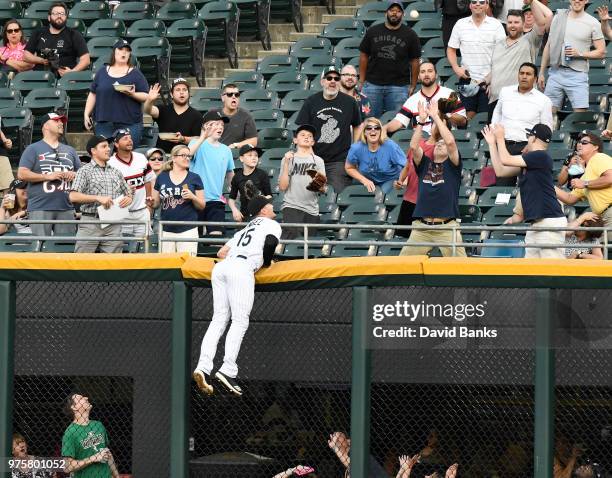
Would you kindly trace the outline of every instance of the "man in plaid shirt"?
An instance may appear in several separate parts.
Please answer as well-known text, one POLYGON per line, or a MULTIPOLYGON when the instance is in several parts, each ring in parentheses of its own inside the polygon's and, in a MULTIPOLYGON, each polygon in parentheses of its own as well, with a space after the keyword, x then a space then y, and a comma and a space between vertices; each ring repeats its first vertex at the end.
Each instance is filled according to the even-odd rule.
MULTIPOLYGON (((81 212, 84 220, 99 219, 97 208, 101 205, 107 209, 111 207, 114 199, 124 196, 117 205, 122 208, 128 207, 132 202, 131 191, 119 170, 107 164, 110 157, 110 146, 108 140, 101 136, 94 136, 88 142, 86 148, 91 157, 91 162, 80 168, 73 182, 69 198, 72 203, 82 203, 81 212)), ((123 250, 123 241, 110 241, 86 240, 76 242, 75 252, 94 253, 99 248, 101 252, 112 253, 118 253, 123 250)), ((89 224, 83 223, 78 226, 77 237, 100 237, 121 236, 121 224, 108 225, 104 228, 99 224, 89 224)))

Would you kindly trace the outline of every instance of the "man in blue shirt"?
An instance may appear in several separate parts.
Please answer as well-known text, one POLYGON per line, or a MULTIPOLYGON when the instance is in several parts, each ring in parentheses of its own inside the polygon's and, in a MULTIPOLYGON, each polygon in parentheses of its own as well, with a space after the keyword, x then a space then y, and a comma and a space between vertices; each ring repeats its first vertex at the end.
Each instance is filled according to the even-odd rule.
MULTIPOLYGON (((234 173, 234 163, 232 153, 229 147, 221 143, 220 139, 223 133, 225 124, 230 120, 217 111, 209 111, 204 116, 202 130, 199 138, 188 143, 193 159, 189 169, 200 176, 204 185, 206 206, 199 214, 199 221, 221 222, 225 220, 225 201, 223 196, 224 182, 230 183, 234 173)), ((207 235, 223 235, 223 228, 216 226, 207 226, 207 235)))

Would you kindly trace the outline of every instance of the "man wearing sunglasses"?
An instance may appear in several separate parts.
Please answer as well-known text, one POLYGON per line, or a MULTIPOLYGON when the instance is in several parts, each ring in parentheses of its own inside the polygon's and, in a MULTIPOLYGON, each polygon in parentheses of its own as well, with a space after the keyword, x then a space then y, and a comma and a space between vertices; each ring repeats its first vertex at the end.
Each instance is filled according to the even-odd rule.
POLYGON ((384 23, 371 26, 366 32, 359 47, 360 53, 359 65, 360 85, 363 85, 362 91, 370 100, 372 107, 372 116, 379 118, 387 111, 397 111, 408 97, 414 93, 416 86, 421 49, 420 41, 416 33, 408 26, 402 23, 404 13, 403 2, 394 0, 387 0, 387 9, 384 23))
POLYGON ((362 119, 358 104, 353 98, 339 91, 341 77, 340 72, 335 66, 329 66, 323 70, 320 81, 323 91, 314 94, 305 100, 296 120, 296 125, 313 125, 316 131, 314 153, 323 159, 328 182, 333 186, 335 192, 338 193, 352 183, 352 179, 346 174, 344 166, 347 155, 352 142, 356 141, 360 138, 362 127, 362 119))
POLYGON ((468 120, 474 117, 477 113, 488 111, 488 97, 486 91, 486 78, 490 71, 493 48, 497 41, 504 40, 506 36, 504 28, 500 21, 487 15, 489 4, 488 0, 470 0, 471 16, 458 20, 453 29, 447 48, 447 58, 454 72, 458 76, 460 85, 459 90, 461 102, 466 109, 468 120), (459 66, 457 59, 457 49, 461 54, 461 66, 459 66))
POLYGON ((556 189, 557 196, 563 203, 572 205, 581 200, 587 199, 592 211, 600 217, 606 227, 612 227, 612 157, 603 153, 603 141, 593 133, 585 131, 578 136, 577 153, 586 163, 585 171, 582 177, 571 181, 572 191, 569 193, 559 188, 556 189))
POLYGON ((223 107, 219 112, 224 116, 229 118, 229 122, 225 127, 221 142, 232 149, 241 147, 248 144, 256 148, 257 144, 257 129, 254 121, 250 113, 245 109, 240 107, 240 96, 241 94, 237 85, 229 83, 223 87, 221 98, 223 103, 223 107))
POLYGON ((160 133, 174 133, 174 137, 167 140, 157 139, 157 147, 168 153, 178 144, 188 144, 191 140, 199 138, 202 122, 202 114, 189 105, 190 93, 190 86, 187 80, 179 77, 173 80, 170 92, 172 103, 168 105, 153 106, 160 96, 160 85, 156 84, 150 87, 149 94, 143 108, 144 112, 156 120, 160 133))

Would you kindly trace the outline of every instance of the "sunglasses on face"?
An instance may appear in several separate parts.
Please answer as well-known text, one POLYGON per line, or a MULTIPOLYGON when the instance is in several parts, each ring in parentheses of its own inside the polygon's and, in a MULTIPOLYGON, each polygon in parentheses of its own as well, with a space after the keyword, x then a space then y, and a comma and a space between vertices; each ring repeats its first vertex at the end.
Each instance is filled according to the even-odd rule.
POLYGON ((578 142, 582 145, 589 145, 587 144, 593 145, 593 143, 587 140, 582 140, 578 142))
POLYGON ((162 161, 163 159, 163 158, 159 156, 155 156, 148 159, 151 161, 162 161))
POLYGON ((377 130, 375 131, 380 131, 381 129, 381 127, 377 126, 366 126, 366 131, 377 130))
POLYGON ((20 28, 17 28, 13 29, 8 29, 5 31, 9 34, 17 33, 21 31, 21 29, 20 28))
POLYGON ((334 81, 336 82, 340 81, 340 77, 338 76, 326 76, 325 79, 329 82, 334 81))
POLYGON ((484 5, 486 4, 486 0, 472 0, 469 2, 473 5, 484 5))
POLYGON ((239 98, 241 93, 239 92, 225 92, 224 95, 231 98, 232 97, 234 97, 239 98))

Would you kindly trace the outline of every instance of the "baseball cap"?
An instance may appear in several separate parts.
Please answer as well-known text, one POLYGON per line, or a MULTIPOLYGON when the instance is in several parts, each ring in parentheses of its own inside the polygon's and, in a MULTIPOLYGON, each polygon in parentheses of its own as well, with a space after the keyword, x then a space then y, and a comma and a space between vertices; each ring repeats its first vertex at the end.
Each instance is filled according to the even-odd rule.
POLYGON ((97 146, 99 144, 105 142, 109 143, 109 139, 108 139, 103 136, 92 136, 88 141, 86 145, 86 150, 91 156, 91 150, 97 146))
POLYGON ((388 0, 387 3, 387 10, 394 6, 398 6, 402 11, 404 11, 404 7, 402 3, 402 2, 395 0, 388 0))
POLYGON ((258 195, 251 199, 248 203, 247 209, 250 217, 254 217, 258 215, 261 210, 268 204, 272 204, 272 200, 261 195, 258 195))
POLYGON ((256 151, 259 157, 262 155, 263 151, 261 148, 255 147, 250 144, 246 144, 241 147, 239 151, 239 155, 241 156, 251 151, 256 151))
POLYGON ((526 4, 522 6, 522 9, 523 13, 528 12, 526 11, 531 11, 531 4, 526 4))
POLYGON ((113 46, 113 49, 128 48, 129 48, 131 52, 131 48, 132 49, 130 44, 127 40, 121 39, 120 39, 116 41, 113 46))
POLYGON ((321 78, 324 78, 327 74, 332 73, 336 73, 339 75, 340 75, 340 71, 336 66, 332 65, 331 65, 323 69, 321 74, 321 78))
POLYGON ((531 129, 527 128, 525 130, 528 135, 533 135, 538 139, 546 143, 550 143, 552 136, 552 131, 547 125, 539 123, 539 124, 534 125, 531 129))
POLYGON ((203 124, 204 124, 210 121, 218 121, 220 120, 227 124, 230 121, 228 117, 222 115, 219 111, 215 110, 210 110, 204 115, 203 120, 203 124))
POLYGON ((10 183, 9 190, 21 189, 25 189, 27 187, 27 183, 26 182, 19 179, 15 179, 10 183))
POLYGON ((592 144, 596 146, 597 146, 599 151, 603 151, 603 142, 600 137, 593 133, 589 131, 583 130, 578 134, 577 139, 579 140, 583 138, 584 137, 588 137, 592 144))
POLYGON ((309 124, 303 124, 298 126, 294 133, 294 136, 297 136, 298 133, 303 130, 309 131, 313 136, 314 138, 316 135, 316 131, 315 127, 309 124))
POLYGON ((165 156, 165 152, 160 148, 159 148, 154 147, 149 149, 146 152, 146 158, 149 159, 153 153, 158 152, 162 154, 162 158, 163 157, 165 156))
POLYGON ((190 89, 190 85, 188 81, 184 78, 180 77, 176 78, 172 81, 171 91, 176 86, 180 84, 186 85, 188 89, 190 89))
POLYGON ((67 118, 65 115, 61 115, 54 112, 50 112, 41 117, 41 125, 45 123, 50 120, 58 121, 62 121, 65 125, 67 122, 67 118))
POLYGON ((130 130, 126 128, 121 128, 114 131, 112 136, 112 140, 115 142, 119 141, 122 138, 131 134, 130 130))

